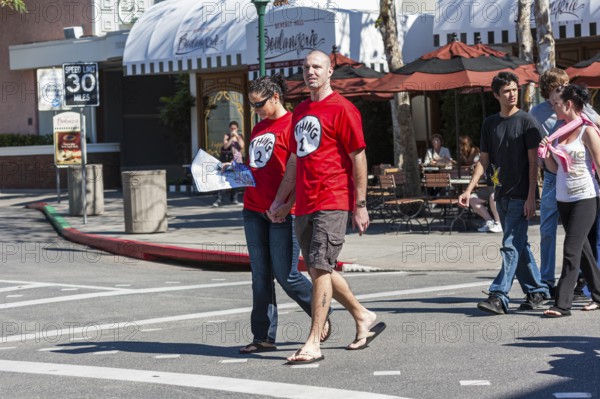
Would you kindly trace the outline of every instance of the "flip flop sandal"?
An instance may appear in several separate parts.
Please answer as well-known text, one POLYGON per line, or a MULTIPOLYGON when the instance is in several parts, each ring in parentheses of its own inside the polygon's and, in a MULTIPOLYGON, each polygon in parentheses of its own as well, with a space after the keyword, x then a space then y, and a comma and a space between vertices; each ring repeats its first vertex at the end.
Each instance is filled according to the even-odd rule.
POLYGON ((328 319, 327 317, 325 325, 326 323, 328 326, 327 332, 325 336, 320 339, 320 343, 324 343, 325 342, 330 338, 332 331, 332 326, 331 322, 329 318, 328 319))
POLYGON ((264 342, 253 342, 240 349, 239 352, 241 354, 249 354, 262 352, 275 351, 278 349, 275 345, 269 346, 271 345, 265 345, 264 342), (251 348, 255 348, 256 349, 251 349, 251 348))
POLYGON ((566 310, 556 307, 551 307, 543 313, 546 317, 557 318, 565 316, 569 316, 571 315, 571 311, 570 310, 566 310))
POLYGON ((600 310, 600 304, 597 303, 592 301, 592 302, 589 303, 582 308, 582 311, 589 311, 600 310))
POLYGON ((324 359, 323 355, 318 356, 314 354, 307 351, 302 351, 302 349, 298 349, 294 354, 294 356, 302 356, 307 358, 309 359, 302 359, 288 360, 286 364, 288 365, 309 364, 313 363, 318 362, 324 359))
POLYGON ((381 322, 370 328, 368 332, 361 333, 356 335, 355 339, 352 343, 354 344, 363 339, 366 339, 365 343, 358 347, 353 348, 349 346, 345 348, 348 350, 361 350, 365 348, 386 328, 386 323, 381 322))

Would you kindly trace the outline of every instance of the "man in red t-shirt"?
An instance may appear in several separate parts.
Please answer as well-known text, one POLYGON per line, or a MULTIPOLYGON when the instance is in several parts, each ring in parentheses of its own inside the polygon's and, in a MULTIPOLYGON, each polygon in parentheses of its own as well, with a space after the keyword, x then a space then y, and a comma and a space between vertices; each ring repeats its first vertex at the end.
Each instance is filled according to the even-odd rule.
POLYGON ((278 208, 295 188, 296 192, 296 232, 313 284, 312 322, 310 334, 304 346, 287 359, 289 364, 312 363, 323 359, 320 349, 320 338, 327 316, 332 296, 349 310, 355 320, 357 328, 356 339, 346 348, 350 350, 363 349, 385 328, 385 322, 375 325, 376 315, 360 304, 351 291, 347 282, 335 269, 337 258, 342 249, 348 218, 348 213, 352 211, 352 225, 359 230, 360 236, 368 228, 369 220, 366 204, 367 165, 361 115, 354 105, 330 88, 330 78, 333 70, 329 56, 316 50, 309 53, 304 60, 303 70, 305 82, 312 96, 296 107, 292 118, 293 136, 290 141, 291 155, 283 182, 268 215, 274 220, 278 219, 278 208))

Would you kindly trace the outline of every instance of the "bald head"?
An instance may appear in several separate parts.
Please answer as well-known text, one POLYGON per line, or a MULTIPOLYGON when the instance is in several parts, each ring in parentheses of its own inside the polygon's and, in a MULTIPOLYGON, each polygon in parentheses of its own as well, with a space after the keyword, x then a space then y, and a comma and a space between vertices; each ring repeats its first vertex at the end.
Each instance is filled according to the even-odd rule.
POLYGON ((331 94, 332 90, 330 84, 330 78, 333 72, 333 68, 331 66, 331 61, 328 55, 321 51, 317 50, 313 50, 304 58, 303 69, 303 74, 305 83, 311 93, 311 97, 313 101, 317 101, 331 94))
POLYGON ((331 60, 329 56, 329 55, 322 51, 320 50, 314 49, 309 52, 305 58, 305 62, 309 56, 314 55, 318 57, 329 67, 331 66, 331 60))

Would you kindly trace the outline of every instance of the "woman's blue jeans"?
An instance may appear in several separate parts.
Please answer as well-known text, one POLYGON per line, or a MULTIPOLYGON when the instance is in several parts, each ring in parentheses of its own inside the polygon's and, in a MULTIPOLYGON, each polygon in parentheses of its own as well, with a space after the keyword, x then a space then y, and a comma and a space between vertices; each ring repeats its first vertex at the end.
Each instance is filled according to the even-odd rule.
POLYGON ((524 208, 525 200, 513 199, 506 197, 502 197, 496 200, 498 212, 503 230, 502 249, 501 247, 502 265, 499 273, 489 288, 490 294, 501 299, 504 309, 508 310, 509 299, 508 295, 511 289, 514 278, 516 276, 524 293, 529 294, 538 292, 548 299, 550 295, 548 289, 540 280, 540 273, 529 245, 527 236, 528 222, 524 215, 524 208))
POLYGON ((295 301, 311 317, 312 283, 298 271, 299 246, 295 236, 292 216, 288 215, 284 223, 272 223, 266 214, 244 209, 243 211, 244 227, 252 272, 253 305, 251 315, 251 328, 254 342, 276 342, 277 318, 277 307, 274 280, 278 282, 289 297, 295 301))

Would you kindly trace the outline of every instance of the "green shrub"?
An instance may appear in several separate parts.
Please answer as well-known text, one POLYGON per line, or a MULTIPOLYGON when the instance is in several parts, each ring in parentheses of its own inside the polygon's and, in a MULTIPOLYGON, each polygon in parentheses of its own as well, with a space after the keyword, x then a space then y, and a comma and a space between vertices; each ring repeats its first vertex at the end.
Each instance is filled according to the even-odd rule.
POLYGON ((14 134, 0 134, 0 147, 26 146, 41 145, 49 145, 53 144, 53 139, 52 135, 36 135, 14 134))

